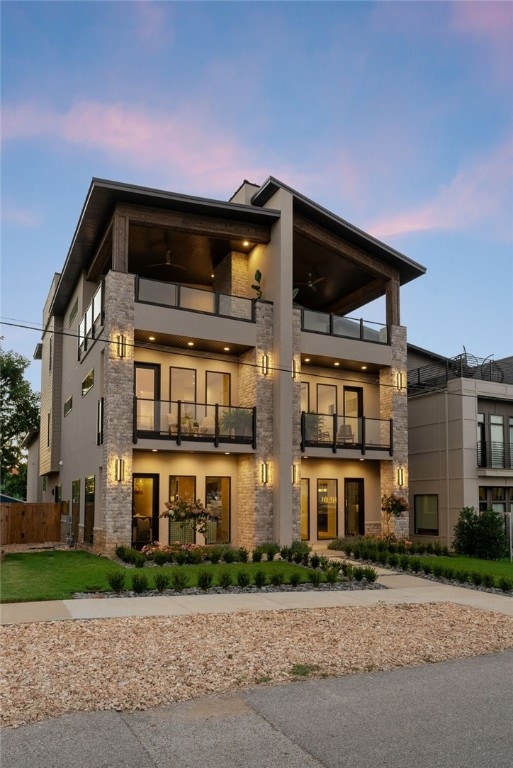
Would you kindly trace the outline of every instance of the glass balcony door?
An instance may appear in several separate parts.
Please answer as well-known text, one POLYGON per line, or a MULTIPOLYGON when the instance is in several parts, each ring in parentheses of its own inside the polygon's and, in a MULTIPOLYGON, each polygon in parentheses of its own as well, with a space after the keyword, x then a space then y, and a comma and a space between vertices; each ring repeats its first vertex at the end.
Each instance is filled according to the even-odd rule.
POLYGON ((156 365, 137 363, 135 367, 135 392, 137 400, 137 431, 158 431, 160 427, 159 409, 160 403, 160 367, 156 365))

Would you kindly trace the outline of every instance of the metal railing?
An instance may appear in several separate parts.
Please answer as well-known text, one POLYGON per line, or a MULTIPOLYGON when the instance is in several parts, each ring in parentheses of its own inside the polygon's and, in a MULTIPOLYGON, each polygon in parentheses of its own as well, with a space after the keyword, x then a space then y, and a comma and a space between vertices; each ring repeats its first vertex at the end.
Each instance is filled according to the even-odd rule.
POLYGON ((322 312, 302 309, 302 330, 316 333, 382 344, 388 344, 388 329, 386 325, 322 312))
POLYGON ((354 449, 363 454, 368 450, 378 450, 393 453, 393 420, 379 419, 364 417, 349 417, 336 414, 324 414, 309 412, 301 412, 301 450, 304 451, 306 447, 330 447, 333 453, 343 449, 354 449))
POLYGON ((506 442, 498 442, 478 441, 477 446, 477 464, 478 468, 502 469, 513 469, 513 450, 506 442))
POLYGON ((193 288, 176 283, 162 282, 138 277, 136 281, 136 301, 151 304, 226 317, 251 322, 255 322, 255 305, 253 299, 225 294, 201 289, 193 288))
POLYGON ((513 384, 513 362, 507 360, 495 361, 490 358, 479 358, 468 353, 464 353, 453 358, 440 361, 414 369, 408 370, 408 390, 410 394, 431 390, 443 389, 449 380, 464 378, 473 378, 477 380, 500 383, 513 384))
POLYGON ((216 447, 221 443, 249 444, 256 449, 256 407, 240 407, 215 404, 146 399, 134 397, 134 443, 140 438, 173 439, 178 446, 184 441, 211 442, 216 447))

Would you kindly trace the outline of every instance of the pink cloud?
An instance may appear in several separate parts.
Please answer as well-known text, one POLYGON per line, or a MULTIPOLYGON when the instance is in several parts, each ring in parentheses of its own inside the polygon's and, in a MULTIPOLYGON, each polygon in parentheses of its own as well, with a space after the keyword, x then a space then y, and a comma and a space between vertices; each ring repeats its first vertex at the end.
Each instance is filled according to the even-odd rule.
POLYGON ((476 226, 485 222, 490 230, 490 239, 498 237, 509 241, 513 239, 513 143, 508 141, 487 156, 481 158, 464 168, 445 186, 440 189, 433 199, 394 216, 379 219, 368 226, 368 231, 380 238, 427 230, 472 231, 476 226))
POLYGON ((461 36, 472 38, 477 42, 481 43, 481 49, 486 52, 480 56, 481 66, 488 59, 491 73, 499 84, 507 83, 511 81, 513 70, 513 4, 509 2, 497 2, 493 0, 487 2, 451 2, 453 29, 461 36))

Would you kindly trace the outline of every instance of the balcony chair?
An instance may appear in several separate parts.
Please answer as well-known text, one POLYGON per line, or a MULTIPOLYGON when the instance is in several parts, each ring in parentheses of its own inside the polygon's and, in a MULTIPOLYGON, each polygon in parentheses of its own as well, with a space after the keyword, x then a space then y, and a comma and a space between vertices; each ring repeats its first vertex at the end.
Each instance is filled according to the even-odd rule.
POLYGON ((176 415, 172 412, 169 412, 167 416, 168 422, 168 428, 169 434, 176 433, 177 431, 177 426, 178 424, 176 415))
POLYGON ((205 416, 202 420, 200 426, 200 435, 214 435, 215 429, 215 425, 214 418, 209 416, 205 416))
POLYGON ((351 425, 343 424, 339 428, 337 438, 337 443, 348 444, 354 444, 354 437, 351 425))

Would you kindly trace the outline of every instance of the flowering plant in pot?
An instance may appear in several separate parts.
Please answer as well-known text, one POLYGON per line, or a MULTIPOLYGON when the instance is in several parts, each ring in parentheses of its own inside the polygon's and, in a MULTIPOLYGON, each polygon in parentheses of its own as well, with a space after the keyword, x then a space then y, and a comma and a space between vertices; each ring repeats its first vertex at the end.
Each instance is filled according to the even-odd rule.
POLYGON ((209 522, 218 522, 220 518, 216 513, 205 508, 200 500, 191 500, 177 496, 174 501, 166 502, 166 511, 159 517, 167 517, 170 521, 179 523, 184 528, 191 524, 198 533, 205 534, 207 531, 207 526, 209 522))

